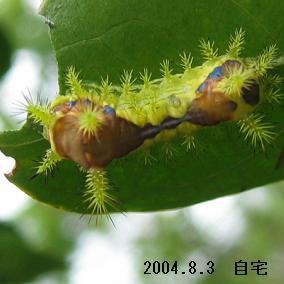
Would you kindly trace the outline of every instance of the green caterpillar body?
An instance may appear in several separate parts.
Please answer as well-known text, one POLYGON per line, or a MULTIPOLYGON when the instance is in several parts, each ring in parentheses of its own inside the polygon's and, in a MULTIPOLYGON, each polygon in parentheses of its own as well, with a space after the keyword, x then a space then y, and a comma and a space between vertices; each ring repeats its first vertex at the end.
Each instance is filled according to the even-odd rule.
POLYGON ((148 139, 160 140, 169 138, 179 133, 190 135, 199 126, 211 126, 227 120, 237 120, 244 117, 248 112, 253 110, 260 100, 258 77, 252 73, 251 77, 252 83, 242 90, 241 96, 225 94, 217 87, 233 68, 246 69, 244 65, 238 61, 227 60, 220 66, 213 66, 208 76, 198 85, 192 80, 195 69, 173 79, 177 87, 172 86, 173 82, 163 82, 158 85, 152 85, 147 89, 130 95, 137 96, 136 101, 139 110, 125 107, 132 104, 126 99, 121 97, 115 103, 106 101, 102 103, 86 98, 57 105, 53 111, 57 118, 50 130, 50 135, 54 151, 62 157, 71 159, 86 168, 102 168, 106 166, 115 158, 121 157, 138 148, 148 139), (100 125, 94 134, 82 133, 78 135, 80 127, 80 114, 88 108, 97 113, 97 117, 100 125), (154 109, 152 104, 144 104, 143 99, 150 94, 158 99, 154 109))

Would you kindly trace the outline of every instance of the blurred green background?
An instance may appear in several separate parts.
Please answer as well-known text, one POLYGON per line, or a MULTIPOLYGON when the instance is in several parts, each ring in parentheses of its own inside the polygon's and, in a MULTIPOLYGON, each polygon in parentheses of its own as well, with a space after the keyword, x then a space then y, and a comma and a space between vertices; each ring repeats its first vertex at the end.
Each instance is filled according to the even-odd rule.
MULTIPOLYGON (((283 283, 284 247, 284 229, 283 182, 266 188, 256 189, 236 196, 223 198, 175 211, 157 213, 141 214, 114 215, 115 228, 109 223, 102 222, 98 228, 89 217, 63 212, 33 201, 19 190, 13 188, 6 182, 0 179, 0 284, 23 283, 104 283, 108 284, 157 283, 196 283, 200 284, 215 283, 248 283, 252 284, 265 283, 283 283), (215 270, 212 275, 206 274, 155 274, 146 275, 144 261, 162 261, 172 263, 177 260, 180 271, 188 271, 188 262, 194 260, 197 264, 198 271, 205 271, 207 261, 213 261, 215 270), (250 262, 258 260, 268 262, 268 276, 260 276, 250 269, 250 262), (248 276, 234 276, 234 264, 238 260, 248 261, 248 276)), ((19 117, 12 116, 14 103, 22 98, 22 93, 28 90, 33 94, 39 93, 55 95, 58 89, 56 64, 48 34, 48 27, 42 18, 35 13, 41 1, 29 0, 0 0, 0 131, 19 128, 19 117)))

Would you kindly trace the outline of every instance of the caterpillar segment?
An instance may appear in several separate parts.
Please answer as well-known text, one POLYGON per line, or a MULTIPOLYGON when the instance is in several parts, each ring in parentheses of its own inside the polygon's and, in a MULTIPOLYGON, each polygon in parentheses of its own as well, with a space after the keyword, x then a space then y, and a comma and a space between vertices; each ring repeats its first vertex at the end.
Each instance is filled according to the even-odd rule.
POLYGON ((183 74, 174 74, 167 59, 161 65, 163 77, 159 79, 151 79, 151 75, 146 68, 141 75, 142 85, 135 84, 137 79, 132 78, 132 72, 124 72, 121 81, 121 86, 114 86, 106 79, 102 81, 102 85, 85 86, 80 80, 74 68, 70 68, 67 75, 67 83, 69 90, 65 96, 59 96, 47 107, 29 103, 26 110, 34 121, 43 125, 45 136, 50 142, 51 148, 38 168, 38 173, 47 173, 62 159, 72 160, 85 169, 87 178, 86 191, 87 200, 93 214, 107 214, 109 207, 114 205, 115 200, 109 193, 110 186, 107 180, 106 167, 114 160, 125 156, 134 151, 147 148, 156 142, 168 142, 178 135, 185 137, 184 144, 187 151, 196 147, 195 134, 201 127, 211 127, 227 121, 236 121, 245 139, 250 140, 253 146, 260 145, 264 150, 266 144, 271 143, 274 138, 273 125, 263 122, 263 117, 257 114, 258 107, 265 103, 279 103, 282 97, 279 92, 280 78, 266 74, 272 68, 276 57, 276 47, 272 46, 255 58, 240 58, 240 52, 243 48, 244 34, 243 30, 238 30, 231 38, 226 55, 219 56, 211 43, 201 41, 202 54, 206 60, 201 66, 192 67, 192 57, 183 53, 181 57, 181 64, 184 70, 183 74))

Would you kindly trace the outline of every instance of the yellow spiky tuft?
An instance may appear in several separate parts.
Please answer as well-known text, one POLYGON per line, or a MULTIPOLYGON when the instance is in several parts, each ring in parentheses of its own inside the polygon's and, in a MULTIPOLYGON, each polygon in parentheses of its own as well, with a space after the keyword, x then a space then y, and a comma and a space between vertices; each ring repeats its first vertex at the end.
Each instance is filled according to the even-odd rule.
POLYGON ((162 148, 162 152, 164 157, 168 162, 168 160, 172 160, 174 158, 178 151, 174 145, 173 143, 167 141, 163 144, 162 148))
POLYGON ((144 68, 143 72, 140 73, 140 77, 143 82, 143 87, 144 89, 148 88, 151 84, 151 78, 152 74, 148 72, 148 69, 146 68, 144 68))
POLYGON ((240 97, 242 92, 242 88, 247 89, 255 82, 254 79, 255 76, 252 70, 248 69, 245 69, 238 66, 234 66, 228 69, 228 75, 219 83, 218 88, 227 95, 235 98, 240 97))
POLYGON ((229 46, 228 47, 227 51, 228 55, 232 57, 237 58, 239 57, 243 48, 245 40, 244 41, 245 33, 241 28, 235 31, 235 34, 230 36, 229 46))
POLYGON ((74 70, 76 69, 72 66, 68 68, 66 76, 66 84, 69 88, 72 94, 74 94, 78 96, 78 98, 82 97, 83 94, 85 94, 85 91, 82 86, 82 82, 79 78, 79 73, 74 70))
POLYGON ((164 59, 166 60, 163 60, 161 64, 160 63, 161 68, 160 70, 162 74, 163 77, 167 80, 169 80, 172 76, 172 71, 173 71, 170 67, 170 63, 168 59, 164 59))
POLYGON ((271 104, 281 104, 281 103, 283 100, 284 95, 283 92, 282 93, 280 89, 270 89, 265 92, 264 97, 265 101, 271 104))
POLYGON ((36 174, 43 174, 46 176, 53 171, 58 162, 60 162, 62 159, 54 152, 50 149, 48 149, 43 159, 37 167, 37 171, 36 174))
POLYGON ((188 54, 184 52, 181 55, 180 53, 181 65, 184 70, 184 71, 188 71, 190 70, 192 66, 193 58, 191 55, 191 53, 188 54))
POLYGON ((84 193, 85 202, 89 203, 88 204, 88 209, 90 209, 92 215, 98 215, 97 217, 101 215, 107 215, 110 219, 108 212, 108 207, 116 208, 116 201, 114 197, 109 192, 111 188, 105 171, 92 169, 87 172, 86 179, 86 190, 84 193))
POLYGON ((182 145, 185 145, 187 153, 188 152, 191 150, 195 150, 196 148, 196 140, 195 136, 191 135, 186 135, 188 136, 184 136, 184 142, 183 140, 182 145))
POLYGON ((109 78, 108 76, 104 79, 103 77, 101 80, 101 88, 100 86, 101 95, 103 98, 107 98, 111 96, 113 91, 112 87, 112 83, 110 81, 109 83, 109 78))
POLYGON ((80 114, 79 119, 79 128, 80 132, 87 136, 90 136, 95 135, 98 130, 104 123, 104 115, 102 111, 97 109, 94 107, 89 106, 84 109, 84 111, 80 114))
POLYGON ((34 99, 31 94, 28 91, 28 94, 23 94, 24 101, 15 102, 16 110, 13 115, 16 115, 27 114, 29 118, 33 120, 34 123, 39 124, 45 127, 49 127, 54 121, 54 115, 52 114, 51 105, 47 98, 45 99, 38 94, 34 99))
POLYGON ((271 144, 273 141, 275 137, 275 133, 273 130, 274 126, 268 123, 263 122, 263 116, 258 114, 250 114, 249 116, 244 119, 240 120, 238 123, 240 127, 240 132, 244 134, 245 136, 245 140, 251 140, 252 145, 255 147, 259 144, 261 146, 262 150, 265 150, 265 144, 271 144))
POLYGON ((277 75, 267 75, 262 79, 263 95, 263 101, 272 104, 279 104, 282 102, 284 95, 282 91, 281 91, 283 83, 283 79, 281 76, 277 75))
POLYGON ((124 70, 124 72, 122 76, 121 77, 121 82, 122 94, 127 95, 128 95, 133 92, 134 88, 134 83, 136 80, 136 78, 132 78, 132 76, 133 70, 129 71, 124 70))
POLYGON ((201 40, 200 41, 199 46, 201 50, 201 53, 204 59, 207 60, 212 60, 217 58, 218 56, 218 48, 214 49, 214 42, 207 41, 203 39, 201 40))
POLYGON ((36 123, 38 123, 42 125, 43 126, 48 127, 53 123, 55 119, 51 112, 50 106, 49 104, 45 105, 35 104, 29 104, 31 105, 27 105, 27 111, 30 118, 36 123))
POLYGON ((264 76, 267 72, 270 69, 274 68, 274 63, 276 59, 277 55, 277 49, 276 45, 271 45, 270 47, 266 48, 262 54, 258 56, 258 57, 253 64, 253 66, 255 69, 258 76, 264 76))
POLYGON ((143 159, 145 167, 146 166, 150 166, 158 160, 152 155, 152 154, 150 149, 145 149, 145 150, 142 154, 143 159))
POLYGON ((79 75, 81 75, 75 70, 76 69, 72 66, 68 68, 66 76, 66 84, 68 87, 71 94, 72 99, 88 99, 92 100, 92 96, 91 93, 86 90, 83 85, 82 80, 79 79, 79 75))

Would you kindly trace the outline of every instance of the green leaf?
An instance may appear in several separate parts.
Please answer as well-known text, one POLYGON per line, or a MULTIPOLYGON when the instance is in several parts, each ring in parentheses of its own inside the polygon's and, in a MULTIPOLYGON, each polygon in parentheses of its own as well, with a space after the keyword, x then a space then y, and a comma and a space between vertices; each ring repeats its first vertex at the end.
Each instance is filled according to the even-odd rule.
MULTIPOLYGON (((20 49, 28 49, 41 54, 42 55, 48 55, 51 50, 51 45, 48 36, 47 32, 47 28, 44 24, 42 18, 35 14, 29 3, 23 0, 10 0, 8 1, 0 1, 0 28, 5 34, 8 39, 10 44, 13 48, 13 51, 20 49)), ((2 64, 7 58, 4 53, 1 52, 0 70, 2 64)), ((0 47, 2 43, 2 38, 0 41, 0 47)))
MULTIPOLYGON (((114 83, 118 83, 123 70, 133 70, 134 74, 138 74, 146 67, 152 72, 155 79, 159 77, 160 62, 165 58, 169 59, 173 68, 179 72, 175 65, 179 60, 179 54, 184 51, 191 52, 194 57, 194 66, 202 63, 198 44, 201 38, 214 40, 220 51, 225 51, 229 37, 236 29, 241 27, 247 32, 244 56, 255 56, 264 48, 276 42, 281 54, 284 54, 284 39, 281 35, 284 27, 284 21, 278 21, 275 25, 275 19, 281 19, 284 12, 284 4, 281 0, 269 1, 198 1, 180 0, 176 1, 164 0, 147 1, 135 0, 86 0, 78 1, 48 0, 43 2, 41 12, 52 24, 50 33, 58 63, 60 91, 63 95, 65 91, 64 78, 68 66, 74 66, 84 81, 95 82, 108 75, 114 83)), ((142 155, 134 153, 113 162, 107 169, 114 189, 113 193, 120 203, 121 210, 130 211, 148 211, 180 207, 249 189, 283 179, 284 175, 283 169, 275 170, 275 166, 284 141, 284 135, 279 135, 272 147, 268 147, 265 153, 250 147, 231 123, 225 123, 219 126, 202 129, 197 137, 200 145, 196 151, 186 152, 179 139, 174 142, 178 151, 172 160, 167 160, 162 152, 160 144, 154 147, 153 154, 157 161, 145 166, 142 155)), ((0 137, 0 148, 8 155, 15 157, 17 161, 17 167, 11 180, 22 189, 35 198, 53 206, 84 213, 89 212, 83 198, 84 188, 84 177, 73 162, 64 160, 46 184, 43 176, 29 179, 35 172, 35 159, 40 159, 44 154, 48 144, 36 130, 29 124, 19 131, 3 133, 0 137)), ((269 107, 265 112, 268 121, 276 122, 279 133, 283 129, 284 121, 281 107, 273 109, 269 107)), ((278 68, 277 73, 284 76, 284 68, 278 68)))
POLYGON ((6 35, 2 30, 0 26, 0 52, 1 56, 0 69, 0 79, 10 67, 12 52, 12 48, 11 44, 8 39, 6 35))
POLYGON ((0 222, 0 248, 1 252, 0 257, 1 264, 0 277, 1 284, 22 283, 32 280, 42 274, 45 273, 56 270, 63 270, 66 266, 62 258, 59 258, 42 251, 36 251, 29 246, 18 232, 10 225, 0 222))

